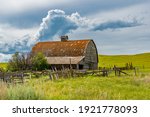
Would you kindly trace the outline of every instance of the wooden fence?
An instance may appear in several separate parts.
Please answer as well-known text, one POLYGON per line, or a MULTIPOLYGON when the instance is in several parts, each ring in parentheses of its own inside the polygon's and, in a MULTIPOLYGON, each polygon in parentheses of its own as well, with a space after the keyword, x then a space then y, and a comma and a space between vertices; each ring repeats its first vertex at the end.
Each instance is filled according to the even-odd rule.
MULTIPOLYGON (((114 72, 115 76, 127 75, 131 75, 129 74, 124 71, 119 67, 114 66, 116 67, 112 68, 103 68, 96 70, 90 70, 92 71, 86 70, 77 70, 69 69, 57 70, 56 68, 51 70, 37 71, 28 71, 12 72, 8 73, 10 72, 3 73, 5 72, 0 72, 0 80, 4 81, 4 82, 16 84, 17 83, 23 83, 27 81, 27 79, 33 78, 33 77, 37 78, 43 76, 48 76, 50 80, 56 80, 60 78, 67 78, 74 77, 72 78, 78 77, 82 77, 88 75, 93 75, 107 77, 113 72, 114 72)), ((135 76, 137 73, 136 68, 131 69, 134 70, 135 76)))
MULTIPOLYGON (((113 68, 104 68, 97 70, 90 70, 92 71, 86 70, 77 70, 69 69, 58 71, 56 69, 49 72, 49 76, 50 80, 57 79, 59 79, 61 77, 65 78, 70 77, 82 77, 86 75, 95 75, 100 76, 107 77, 112 73, 114 72, 115 76, 119 76, 124 75, 130 76, 131 75, 126 72, 128 70, 124 71, 119 67, 115 67, 113 68)), ((136 68, 132 68, 132 71, 133 69, 135 75, 137 75, 137 73, 136 68)))
POLYGON ((27 80, 29 77, 29 75, 24 73, 25 72, 12 72, 8 73, 10 72, 3 73, 5 72, 0 72, 0 80, 7 83, 11 83, 15 84, 20 83, 24 83, 26 78, 27 80))

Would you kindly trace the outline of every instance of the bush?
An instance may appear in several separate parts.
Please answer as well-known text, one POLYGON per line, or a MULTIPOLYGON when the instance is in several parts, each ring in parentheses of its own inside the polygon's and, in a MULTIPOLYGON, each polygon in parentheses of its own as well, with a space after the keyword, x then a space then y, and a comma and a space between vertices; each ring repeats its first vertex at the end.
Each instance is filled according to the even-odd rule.
POLYGON ((11 72, 12 71, 27 70, 30 69, 31 64, 32 62, 31 61, 31 57, 32 57, 30 53, 22 53, 16 52, 13 56, 12 54, 12 58, 9 60, 8 64, 8 68, 11 72))
POLYGON ((12 57, 9 62, 8 64, 8 68, 10 71, 14 71, 27 70, 44 70, 48 68, 48 65, 47 60, 43 54, 41 53, 39 53, 34 55, 31 53, 20 53, 16 52, 12 57))
POLYGON ((47 58, 46 60, 45 56, 41 53, 39 53, 35 55, 32 60, 33 68, 33 70, 44 70, 48 68, 47 58))

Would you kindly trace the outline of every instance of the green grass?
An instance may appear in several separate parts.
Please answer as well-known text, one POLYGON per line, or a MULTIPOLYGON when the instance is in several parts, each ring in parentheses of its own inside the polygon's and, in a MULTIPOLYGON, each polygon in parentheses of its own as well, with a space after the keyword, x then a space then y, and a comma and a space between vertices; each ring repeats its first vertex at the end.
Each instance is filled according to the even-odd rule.
POLYGON ((102 67, 113 67, 114 65, 119 66, 125 66, 126 63, 131 63, 132 61, 133 66, 141 68, 150 68, 150 53, 142 53, 144 54, 130 55, 113 55, 115 56, 111 55, 112 56, 106 55, 99 55, 99 66, 102 67))
MULTIPOLYGON (((31 79, 26 83, 22 85, 11 85, 7 86, 7 84, 1 83, 0 84, 0 99, 12 99, 16 100, 21 99, 26 99, 30 100, 33 99, 37 99, 56 100, 54 99, 63 100, 69 99, 74 100, 80 100, 78 99, 87 100, 91 100, 95 99, 102 100, 111 100, 109 99, 116 100, 121 99, 125 100, 129 99, 132 100, 139 99, 143 100, 146 99, 150 99, 150 53, 144 53, 146 54, 132 55, 126 55, 112 56, 100 55, 99 58, 99 66, 104 67, 111 67, 114 65, 121 66, 125 66, 125 63, 132 62, 134 66, 138 67, 139 68, 137 77, 133 75, 129 76, 124 76, 118 77, 112 76, 106 77, 90 76, 86 76, 78 78, 74 78, 62 79, 51 81, 48 78, 48 76, 39 78, 35 78, 31 79)), ((127 72, 131 73, 133 72, 129 71, 127 72)))
POLYGON ((3 92, 3 96, 2 94, 1 99, 29 99, 44 99, 49 100, 47 99, 53 100, 57 100, 55 99, 62 100, 70 99, 73 100, 91 100, 95 99, 102 100, 108 100, 113 99, 111 100, 121 99, 125 100, 128 99, 132 100, 139 99, 150 99, 150 77, 146 76, 142 77, 133 77, 135 78, 127 77, 121 77, 117 78, 113 77, 109 78, 99 77, 88 76, 86 77, 74 78, 64 79, 60 79, 56 81, 51 81, 46 78, 33 79, 29 82, 23 85, 10 86, 9 88, 2 88, 6 90, 7 94, 3 92))
POLYGON ((7 67, 7 63, 0 63, 0 68, 2 68, 6 69, 7 67))
POLYGON ((47 81, 49 82, 41 81, 42 83, 38 86, 36 86, 36 91, 38 91, 42 89, 42 92, 46 92, 43 95, 45 96, 44 99, 83 99, 81 100, 90 99, 101 99, 99 100, 108 99, 150 99, 150 79, 148 78, 139 79, 123 78, 106 78, 92 77, 88 76, 88 77, 81 78, 60 80, 55 82, 47 81))

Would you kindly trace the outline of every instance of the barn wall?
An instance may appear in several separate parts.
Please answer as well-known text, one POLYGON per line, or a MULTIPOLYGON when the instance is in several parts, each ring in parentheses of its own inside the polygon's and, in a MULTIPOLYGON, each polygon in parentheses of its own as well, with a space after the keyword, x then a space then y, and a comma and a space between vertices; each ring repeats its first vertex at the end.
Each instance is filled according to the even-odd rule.
POLYGON ((85 52, 84 67, 86 69, 97 69, 98 67, 98 56, 97 49, 93 41, 90 41, 92 42, 88 42, 90 43, 88 44, 85 52))

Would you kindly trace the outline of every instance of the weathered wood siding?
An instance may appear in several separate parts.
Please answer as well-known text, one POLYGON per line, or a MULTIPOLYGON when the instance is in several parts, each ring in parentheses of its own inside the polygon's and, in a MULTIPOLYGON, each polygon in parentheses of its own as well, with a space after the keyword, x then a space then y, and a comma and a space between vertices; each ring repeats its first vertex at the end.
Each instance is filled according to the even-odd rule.
POLYGON ((84 69, 97 69, 98 67, 98 56, 97 49, 93 41, 90 41, 87 46, 85 53, 84 65, 83 63, 84 66, 84 69))

